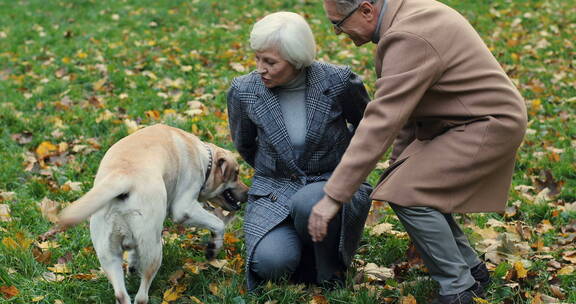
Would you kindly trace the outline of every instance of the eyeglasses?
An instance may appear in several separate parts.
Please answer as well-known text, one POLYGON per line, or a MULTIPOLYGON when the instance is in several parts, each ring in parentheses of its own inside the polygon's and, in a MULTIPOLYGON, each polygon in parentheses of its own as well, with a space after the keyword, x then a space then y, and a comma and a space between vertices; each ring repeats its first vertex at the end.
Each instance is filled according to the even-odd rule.
POLYGON ((343 18, 339 21, 331 21, 335 30, 342 32, 343 30, 341 27, 347 19, 353 15, 360 7, 364 2, 368 2, 372 4, 374 4, 375 0, 371 0, 369 1, 364 1, 362 2, 351 11, 343 18))

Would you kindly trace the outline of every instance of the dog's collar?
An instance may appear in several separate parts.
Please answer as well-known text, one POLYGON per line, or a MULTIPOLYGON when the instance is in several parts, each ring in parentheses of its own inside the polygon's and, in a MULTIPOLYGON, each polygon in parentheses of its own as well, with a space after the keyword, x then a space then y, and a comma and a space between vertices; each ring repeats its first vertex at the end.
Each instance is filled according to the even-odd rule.
POLYGON ((202 142, 208 153, 209 157, 209 161, 205 175, 205 179, 202 185, 201 190, 201 191, 204 190, 204 186, 205 187, 211 172, 213 164, 213 160, 212 151, 208 145, 203 142, 202 142))

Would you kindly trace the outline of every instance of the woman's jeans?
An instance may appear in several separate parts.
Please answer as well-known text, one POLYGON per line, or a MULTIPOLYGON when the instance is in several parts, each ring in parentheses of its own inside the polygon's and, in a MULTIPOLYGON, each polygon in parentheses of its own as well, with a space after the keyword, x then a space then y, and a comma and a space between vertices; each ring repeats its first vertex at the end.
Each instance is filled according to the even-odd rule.
POLYGON ((316 243, 312 242, 308 230, 308 219, 312 208, 324 195, 323 188, 326 182, 318 182, 305 186, 293 195, 290 201, 290 217, 267 233, 256 246, 252 263, 249 268, 259 277, 264 280, 277 280, 283 278, 289 278, 296 282, 319 283, 333 279, 335 274, 345 269, 340 257, 339 249, 341 218, 340 213, 329 223, 327 235, 323 241, 316 243))

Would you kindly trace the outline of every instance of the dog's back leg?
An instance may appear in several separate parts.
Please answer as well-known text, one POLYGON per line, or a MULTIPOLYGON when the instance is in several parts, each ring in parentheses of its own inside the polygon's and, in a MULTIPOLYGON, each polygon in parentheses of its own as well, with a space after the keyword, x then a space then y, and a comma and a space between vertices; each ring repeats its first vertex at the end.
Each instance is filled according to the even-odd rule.
POLYGON ((130 304, 130 298, 126 289, 124 280, 123 261, 122 257, 123 251, 120 238, 113 234, 113 230, 112 225, 109 225, 100 214, 95 214, 91 220, 91 236, 93 244, 102 268, 106 274, 113 287, 116 300, 116 304, 130 304))
POLYGON ((161 265, 162 257, 162 244, 158 243, 157 245, 152 247, 148 248, 146 254, 141 254, 139 261, 141 277, 140 286, 135 298, 135 304, 148 304, 148 294, 151 284, 161 265))
POLYGON ((141 279, 139 289, 136 295, 134 304, 147 304, 149 300, 148 294, 151 284, 161 265, 162 259, 162 229, 167 210, 166 206, 167 202, 166 192, 164 188, 159 188, 155 189, 147 184, 147 190, 140 189, 139 194, 142 208, 139 211, 140 216, 135 216, 128 218, 128 222, 136 242, 136 251, 135 255, 138 259, 137 264, 138 269, 141 279))

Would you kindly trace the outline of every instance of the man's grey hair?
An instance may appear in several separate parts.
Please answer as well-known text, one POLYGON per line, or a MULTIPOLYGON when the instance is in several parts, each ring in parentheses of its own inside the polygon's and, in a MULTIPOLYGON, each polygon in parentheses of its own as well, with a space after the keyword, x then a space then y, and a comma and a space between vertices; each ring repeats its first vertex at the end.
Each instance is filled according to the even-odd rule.
POLYGON ((277 12, 266 16, 254 24, 250 36, 250 47, 256 51, 264 51, 272 48, 276 48, 283 59, 288 61, 297 69, 311 65, 315 59, 316 51, 316 46, 313 34, 308 24, 303 17, 295 13, 287 12, 277 12))
POLYGON ((328 0, 331 2, 335 5, 336 11, 340 14, 345 15, 349 13, 357 7, 363 2, 366 1, 374 3, 377 0, 328 0))

